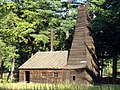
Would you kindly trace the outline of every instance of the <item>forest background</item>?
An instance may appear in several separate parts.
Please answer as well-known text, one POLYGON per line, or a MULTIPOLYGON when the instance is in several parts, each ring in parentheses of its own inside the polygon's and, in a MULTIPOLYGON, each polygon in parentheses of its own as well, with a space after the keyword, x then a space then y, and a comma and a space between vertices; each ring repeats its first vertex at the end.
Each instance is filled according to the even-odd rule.
MULTIPOLYGON (((0 49, 1 47, 0 54, 0 58, 1 76, 2 80, 0 81, 9 81, 13 80, 13 76, 17 76, 18 71, 18 67, 22 64, 29 58, 38 51, 50 51, 50 29, 54 30, 54 51, 59 50, 68 50, 70 49, 75 27, 77 15, 77 9, 78 5, 85 3, 86 1, 79 3, 62 2, 59 0, 1 0, 0 3, 0 49)), ((89 7, 90 23, 88 28, 89 28, 94 39, 96 49, 96 53, 98 60, 100 64, 100 76, 103 77, 104 75, 108 75, 112 76, 114 81, 118 76, 117 73, 119 70, 119 66, 120 42, 120 1, 118 0, 89 0, 89 7)))

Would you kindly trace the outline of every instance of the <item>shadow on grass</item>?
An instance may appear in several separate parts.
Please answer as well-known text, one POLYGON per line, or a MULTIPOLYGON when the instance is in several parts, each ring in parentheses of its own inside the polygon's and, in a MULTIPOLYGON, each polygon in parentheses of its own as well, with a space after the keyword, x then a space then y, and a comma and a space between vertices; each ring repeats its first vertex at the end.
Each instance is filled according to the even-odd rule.
POLYGON ((95 85, 87 88, 89 89, 87 90, 120 90, 120 85, 112 84, 103 84, 99 85, 95 85))

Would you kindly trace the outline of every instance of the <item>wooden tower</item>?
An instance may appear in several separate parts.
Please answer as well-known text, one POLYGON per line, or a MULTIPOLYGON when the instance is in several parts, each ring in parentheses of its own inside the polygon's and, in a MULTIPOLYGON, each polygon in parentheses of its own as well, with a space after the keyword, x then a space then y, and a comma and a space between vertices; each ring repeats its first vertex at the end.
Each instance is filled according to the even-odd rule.
POLYGON ((71 48, 70 50, 67 64, 65 68, 66 69, 65 74, 66 76, 65 77, 66 81, 72 82, 85 83, 93 83, 98 81, 99 73, 99 68, 97 60, 95 53, 95 51, 94 42, 90 32, 88 28, 89 23, 88 18, 89 20, 88 15, 88 5, 86 4, 84 5, 80 5, 78 8, 78 13, 77 17, 76 28, 75 30, 73 39, 71 48))

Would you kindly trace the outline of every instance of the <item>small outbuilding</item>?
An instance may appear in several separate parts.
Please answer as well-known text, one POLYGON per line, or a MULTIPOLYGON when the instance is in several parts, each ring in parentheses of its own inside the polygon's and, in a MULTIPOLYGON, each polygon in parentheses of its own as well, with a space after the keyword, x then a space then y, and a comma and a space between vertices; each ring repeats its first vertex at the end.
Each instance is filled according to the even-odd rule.
POLYGON ((31 83, 29 82, 38 83, 59 83, 68 82, 87 83, 86 80, 86 72, 85 70, 86 66, 84 64, 80 65, 67 65, 68 57, 68 51, 53 51, 51 52, 38 52, 34 55, 21 66, 19 68, 19 80, 20 82, 24 82, 31 83))
POLYGON ((28 82, 44 83, 51 83, 62 82, 63 76, 63 70, 64 66, 66 66, 67 65, 68 51, 54 51, 50 52, 38 52, 34 55, 27 61, 21 66, 19 68, 19 81, 22 82, 26 82, 30 83, 28 82))

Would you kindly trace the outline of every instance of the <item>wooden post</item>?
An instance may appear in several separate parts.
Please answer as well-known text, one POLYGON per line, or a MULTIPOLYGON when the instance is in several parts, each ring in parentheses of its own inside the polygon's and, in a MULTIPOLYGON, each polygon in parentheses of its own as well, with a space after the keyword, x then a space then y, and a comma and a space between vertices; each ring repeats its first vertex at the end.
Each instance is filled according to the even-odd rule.
POLYGON ((51 49, 50 47, 51 51, 53 51, 53 27, 51 30, 50 40, 51 46, 50 44, 51 49))

